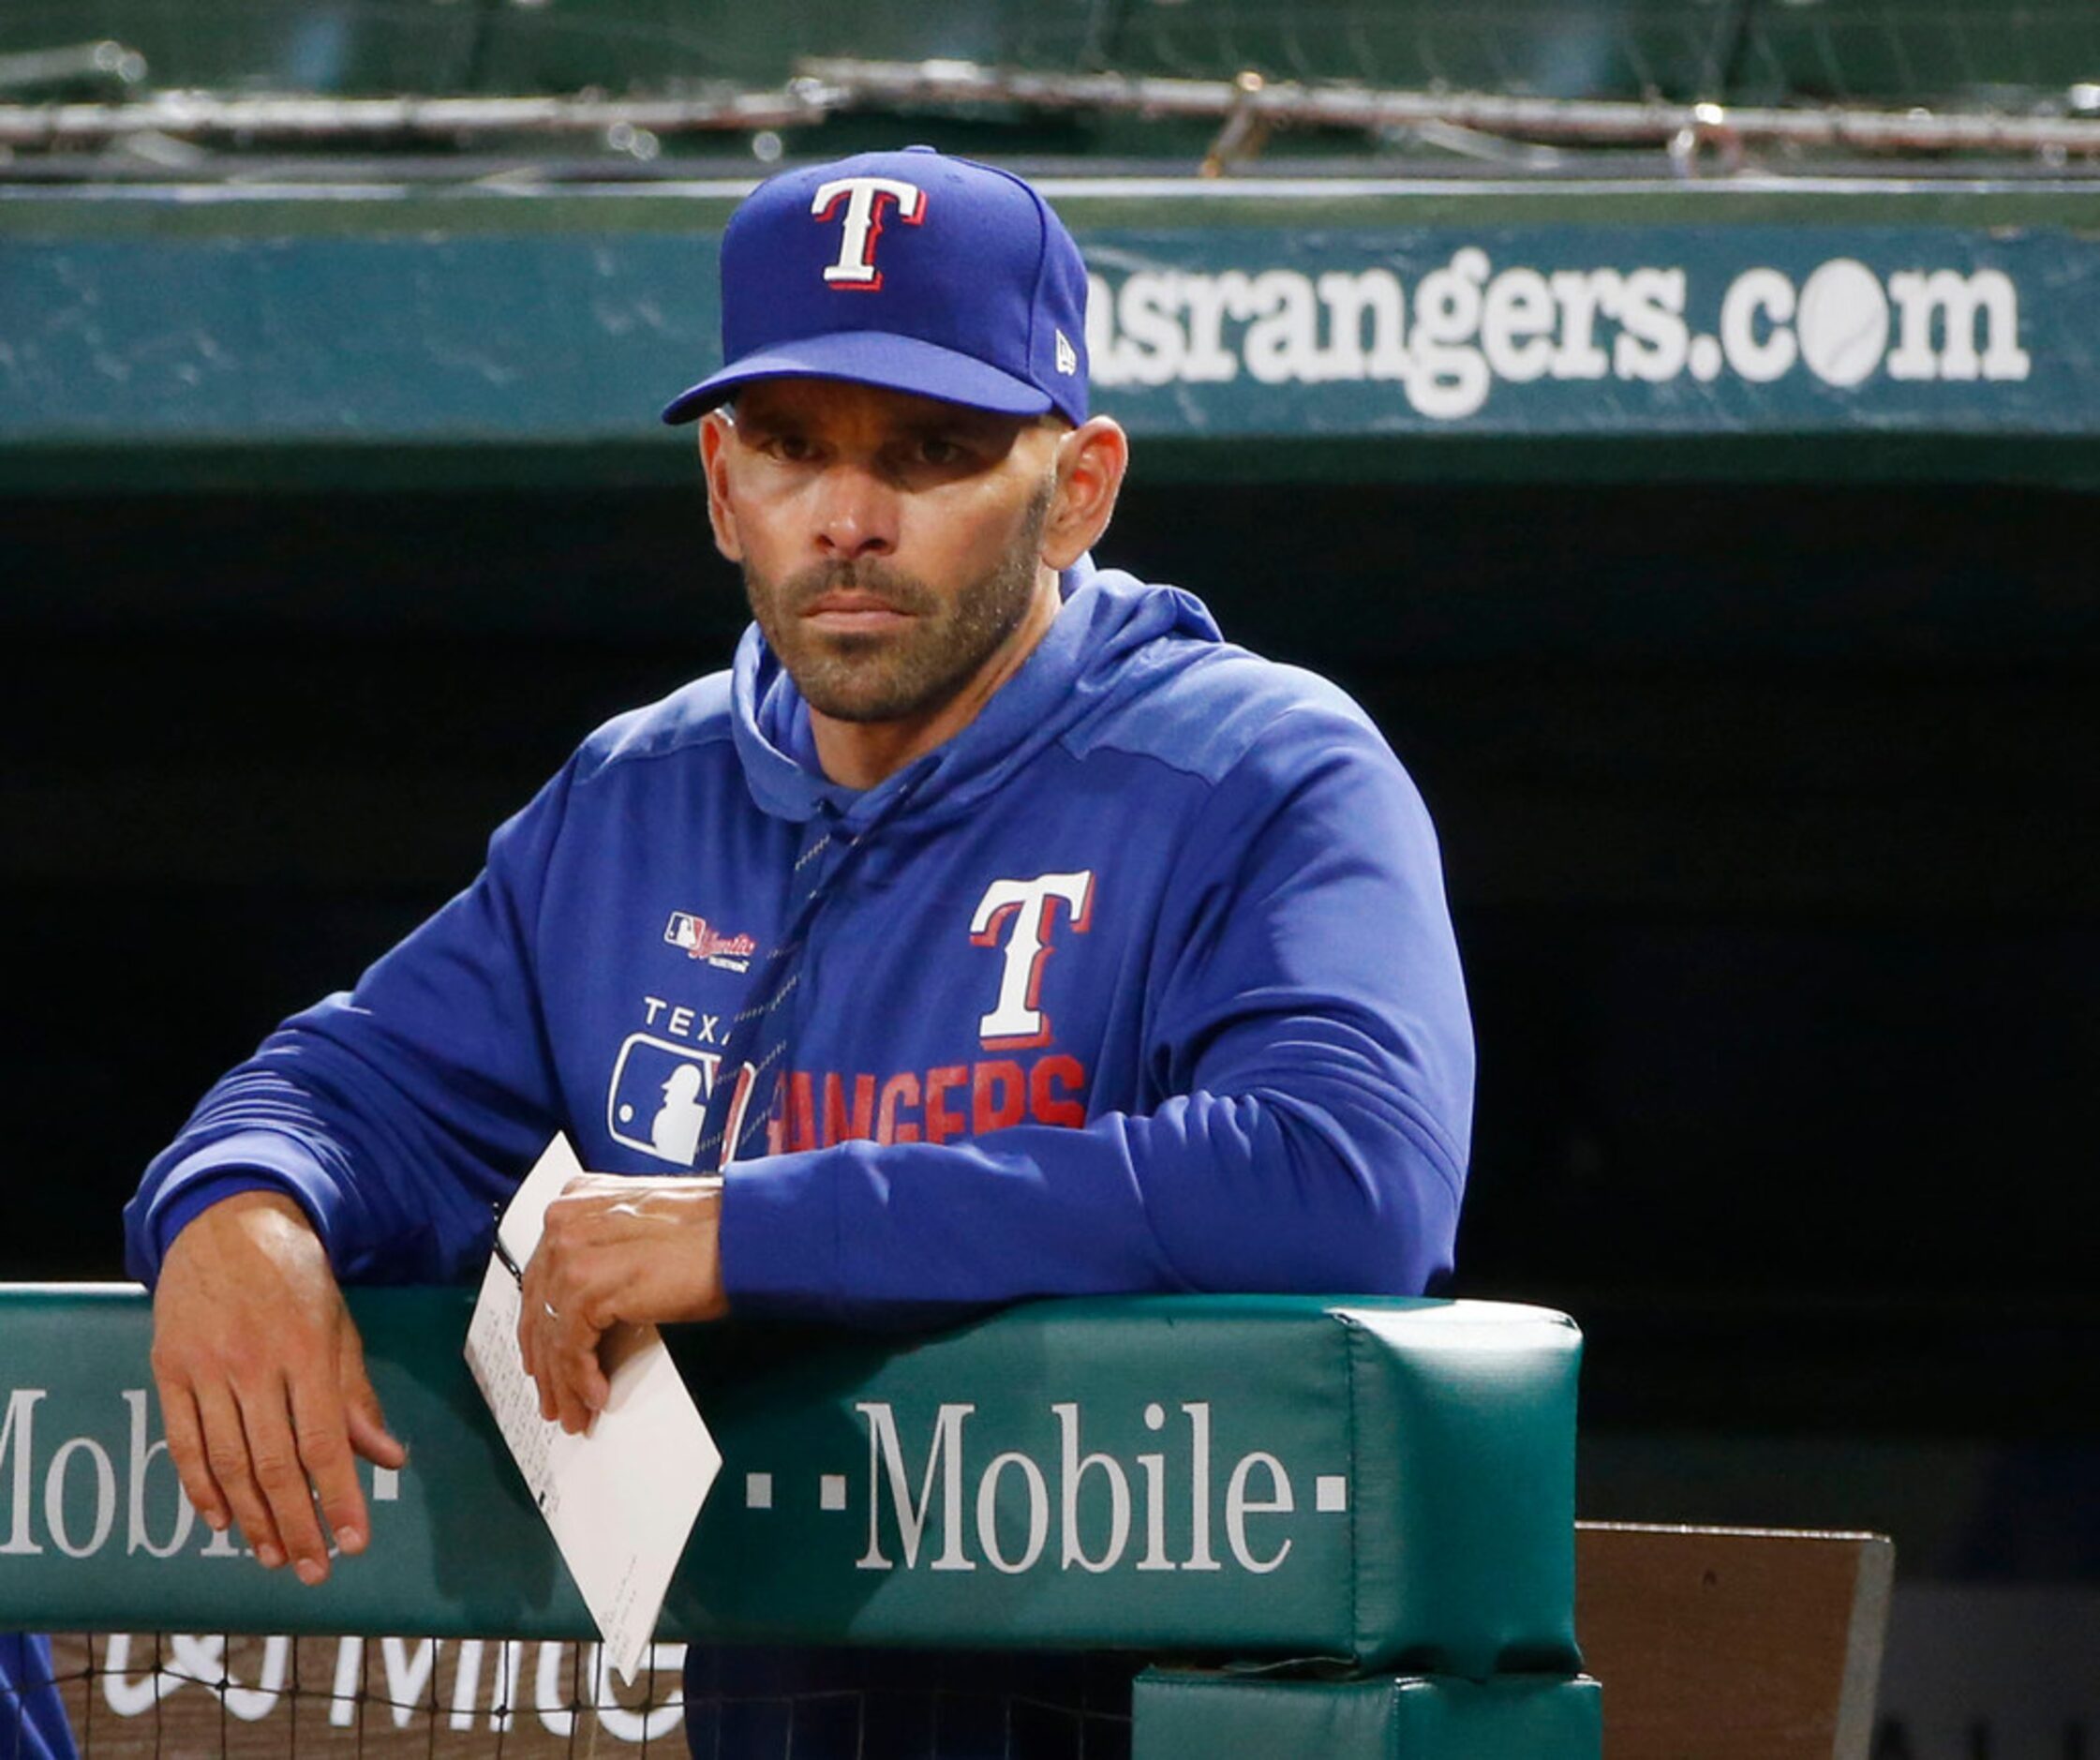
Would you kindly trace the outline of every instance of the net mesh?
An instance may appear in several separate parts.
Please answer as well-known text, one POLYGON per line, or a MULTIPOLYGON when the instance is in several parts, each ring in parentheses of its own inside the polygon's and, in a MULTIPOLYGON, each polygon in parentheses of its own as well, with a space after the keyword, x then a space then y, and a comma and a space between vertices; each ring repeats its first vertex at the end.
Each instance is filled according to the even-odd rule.
MULTIPOLYGON (((140 61, 87 57, 73 77, 91 83, 236 92, 663 92, 711 82, 751 87, 781 84, 805 57, 954 58, 1054 72, 1101 71, 1224 80, 1248 68, 1279 79, 1580 97, 1748 103, 1955 103, 2025 112, 2038 104, 2062 106, 2074 84, 2100 81, 2100 7, 2083 0, 1742 0, 1691 7, 1679 0, 1107 0, 1055 6, 1022 0, 780 0, 762 7, 693 8, 689 0, 527 0, 467 7, 441 0, 340 0, 323 8, 277 0, 106 0, 95 8, 95 32, 138 51, 140 61)), ((0 55, 42 55, 18 65, 32 83, 59 77, 51 51, 83 37, 76 0, 17 0, 0 12, 0 55)))
MULTIPOLYGON (((842 1685, 811 1692, 750 1651, 752 1666, 739 1670, 737 1651, 712 1651, 691 1705, 680 1682, 686 1647, 656 1644, 632 1684, 620 1681, 598 1646, 532 1640, 254 1636, 142 1633, 57 1634, 52 1641, 52 1676, 81 1753, 111 1760, 186 1760, 186 1756, 464 1756, 686 1755, 725 1760, 1124 1760, 1129 1752, 1129 1683, 1136 1658, 973 1657, 965 1678, 928 1652, 827 1652, 856 1660, 842 1685)), ((14 1707, 0 1701, 0 1760, 36 1755, 14 1707)), ((11 1693, 34 1695, 45 1683, 26 1678, 11 1693)))

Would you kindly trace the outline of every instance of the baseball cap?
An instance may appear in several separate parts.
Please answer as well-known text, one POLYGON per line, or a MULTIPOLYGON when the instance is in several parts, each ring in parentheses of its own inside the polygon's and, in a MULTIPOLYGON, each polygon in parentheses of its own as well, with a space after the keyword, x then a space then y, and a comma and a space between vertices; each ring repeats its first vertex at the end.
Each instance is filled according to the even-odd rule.
POLYGON ((1042 197, 1020 177, 916 145, 789 171, 761 184, 732 215, 721 246, 723 367, 674 399, 662 413, 665 424, 690 422, 754 380, 788 376, 828 377, 907 392, 1002 413, 1029 416, 1057 410, 1076 424, 1087 419, 1086 271, 1076 243, 1042 197))

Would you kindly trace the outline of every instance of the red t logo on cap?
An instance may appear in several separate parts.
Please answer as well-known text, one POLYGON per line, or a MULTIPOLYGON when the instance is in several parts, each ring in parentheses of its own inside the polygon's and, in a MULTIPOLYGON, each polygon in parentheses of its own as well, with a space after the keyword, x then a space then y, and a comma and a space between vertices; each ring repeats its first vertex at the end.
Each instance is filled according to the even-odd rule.
POLYGON ((874 245, 882 233, 885 201, 894 204, 901 217, 908 224, 920 224, 928 203, 923 188, 904 181, 876 176, 854 176, 825 183, 814 193, 811 212, 819 221, 833 219, 842 199, 844 205, 844 225, 840 256, 822 272, 827 284, 846 289, 873 291, 882 286, 882 276, 873 261, 874 245))

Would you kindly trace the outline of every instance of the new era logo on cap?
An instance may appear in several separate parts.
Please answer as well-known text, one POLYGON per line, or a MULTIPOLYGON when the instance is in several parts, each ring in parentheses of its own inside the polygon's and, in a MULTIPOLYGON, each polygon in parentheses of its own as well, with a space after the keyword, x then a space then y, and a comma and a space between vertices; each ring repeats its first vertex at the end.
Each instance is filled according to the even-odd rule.
POLYGON ((723 367, 671 402, 663 414, 669 424, 692 420, 755 379, 789 376, 838 377, 1019 416, 1056 410, 1077 425, 1086 419, 1085 270, 1079 250, 1061 221, 1031 186, 1005 172, 922 148, 907 148, 782 173, 758 187, 734 214, 721 244, 723 367))

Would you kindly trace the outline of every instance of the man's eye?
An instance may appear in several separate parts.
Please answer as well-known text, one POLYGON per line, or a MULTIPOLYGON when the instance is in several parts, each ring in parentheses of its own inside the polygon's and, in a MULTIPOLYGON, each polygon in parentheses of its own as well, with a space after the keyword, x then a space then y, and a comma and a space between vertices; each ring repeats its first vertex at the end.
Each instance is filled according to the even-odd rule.
POLYGON ((766 450, 774 456, 787 462, 795 463, 809 462, 815 456, 815 447, 806 437, 789 434, 772 436, 766 443, 766 450))
POLYGON ((920 440, 918 451, 920 461, 930 466, 944 467, 960 463, 965 456, 964 448, 958 442, 946 438, 930 436, 920 440))

